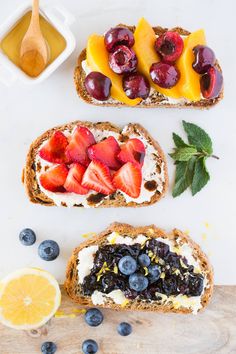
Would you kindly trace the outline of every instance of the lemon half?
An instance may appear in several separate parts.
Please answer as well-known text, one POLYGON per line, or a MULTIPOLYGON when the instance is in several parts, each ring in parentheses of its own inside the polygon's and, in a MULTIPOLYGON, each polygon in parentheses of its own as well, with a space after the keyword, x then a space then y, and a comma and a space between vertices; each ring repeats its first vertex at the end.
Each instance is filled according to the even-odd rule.
POLYGON ((55 313, 59 307, 61 302, 61 294, 58 282, 56 280, 50 273, 36 268, 22 268, 8 275, 0 281, 0 322, 9 327, 16 329, 26 330, 35 329, 44 325, 55 313))

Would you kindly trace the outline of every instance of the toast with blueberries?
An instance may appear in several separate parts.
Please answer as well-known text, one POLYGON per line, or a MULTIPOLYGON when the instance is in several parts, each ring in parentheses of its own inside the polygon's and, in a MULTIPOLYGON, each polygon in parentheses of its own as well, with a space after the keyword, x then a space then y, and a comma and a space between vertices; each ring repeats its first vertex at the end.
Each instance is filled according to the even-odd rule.
POLYGON ((32 143, 27 156, 26 163, 23 173, 23 181, 28 196, 31 202, 49 206, 80 207, 134 207, 150 205, 158 201, 165 195, 168 185, 167 165, 164 154, 159 145, 140 124, 129 124, 121 128, 108 122, 100 122, 96 123, 77 121, 47 131, 32 143))
POLYGON ((213 271, 208 259, 200 248, 187 234, 175 229, 169 234, 153 225, 144 227, 135 227, 126 224, 114 223, 107 228, 104 232, 81 244, 74 251, 68 263, 66 275, 65 288, 69 296, 81 306, 97 306, 119 310, 137 310, 161 312, 188 313, 196 314, 208 305, 213 291, 213 271))
POLYGON ((182 108, 186 107, 201 108, 209 108, 219 102, 223 97, 223 81, 222 70, 212 49, 207 46, 204 30, 198 30, 192 33, 179 27, 168 29, 160 27, 153 27, 142 17, 136 26, 119 25, 107 31, 104 36, 95 34, 89 37, 86 47, 79 56, 74 75, 75 86, 78 94, 84 101, 93 105, 118 107, 123 106, 133 106, 141 108, 162 107, 173 107, 182 108))

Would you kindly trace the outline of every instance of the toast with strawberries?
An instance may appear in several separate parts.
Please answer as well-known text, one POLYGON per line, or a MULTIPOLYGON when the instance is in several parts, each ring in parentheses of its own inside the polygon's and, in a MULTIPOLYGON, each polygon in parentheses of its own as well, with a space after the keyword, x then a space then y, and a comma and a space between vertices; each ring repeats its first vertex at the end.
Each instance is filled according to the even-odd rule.
POLYGON ((50 206, 54 205, 68 207, 120 207, 127 206, 134 207, 143 206, 155 203, 165 195, 168 184, 167 166, 164 154, 159 145, 140 124, 129 124, 122 128, 116 126, 108 122, 100 122, 96 123, 77 121, 47 131, 32 143, 29 150, 23 172, 23 181, 28 196, 31 202, 50 206))

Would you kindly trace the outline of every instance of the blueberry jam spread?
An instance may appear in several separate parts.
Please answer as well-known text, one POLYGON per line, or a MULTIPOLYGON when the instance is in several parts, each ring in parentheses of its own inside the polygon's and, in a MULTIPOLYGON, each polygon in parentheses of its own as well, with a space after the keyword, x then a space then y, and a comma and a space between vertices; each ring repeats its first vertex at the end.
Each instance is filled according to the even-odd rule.
POLYGON ((187 297, 198 296, 202 294, 204 287, 204 278, 203 274, 194 272, 194 265, 189 265, 185 257, 171 251, 169 245, 156 239, 147 239, 144 244, 136 243, 132 245, 120 244, 109 244, 100 246, 94 257, 94 263, 92 268, 90 274, 85 277, 82 286, 82 291, 85 296, 91 296, 95 290, 108 294, 114 290, 120 289, 128 300, 138 298, 142 300, 153 300, 160 301, 162 294, 168 296, 186 295, 187 297))

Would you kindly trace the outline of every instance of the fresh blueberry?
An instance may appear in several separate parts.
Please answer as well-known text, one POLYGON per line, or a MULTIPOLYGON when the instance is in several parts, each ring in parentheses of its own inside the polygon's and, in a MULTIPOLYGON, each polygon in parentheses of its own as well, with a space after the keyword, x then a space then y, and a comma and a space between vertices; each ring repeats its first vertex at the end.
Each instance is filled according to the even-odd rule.
POLYGON ((34 244, 36 240, 36 236, 34 231, 28 228, 24 229, 20 232, 19 237, 21 243, 26 246, 30 246, 34 244))
POLYGON ((55 241, 49 240, 45 240, 40 244, 38 249, 38 253, 41 258, 46 261, 50 261, 55 260, 58 256, 60 252, 59 246, 58 245, 55 241))
POLYGON ((123 322, 119 324, 117 328, 118 333, 122 336, 127 336, 132 333, 132 326, 130 324, 126 322, 123 322))
POLYGON ((158 280, 160 277, 160 269, 158 265, 150 265, 148 268, 148 277, 151 284, 158 280))
POLYGON ((57 348, 56 344, 52 342, 44 342, 41 347, 41 352, 44 354, 54 354, 56 352, 57 348))
POLYGON ((118 267, 121 273, 125 275, 129 275, 134 273, 136 271, 137 267, 137 263, 135 259, 133 257, 129 256, 124 256, 119 260, 118 267))
POLYGON ((150 265, 151 261, 148 255, 146 254, 141 254, 138 258, 138 260, 141 266, 146 267, 148 267, 150 265))
POLYGON ((143 275, 139 273, 133 273, 135 274, 131 274, 129 278, 129 284, 130 288, 136 291, 140 292, 144 290, 148 287, 148 279, 143 275))
POLYGON ((89 340, 85 340, 82 344, 82 350, 84 354, 93 354, 97 353, 98 349, 98 344, 96 343, 97 342, 91 339, 87 339, 89 340))
POLYGON ((90 308, 92 309, 87 310, 85 314, 85 320, 88 325, 94 327, 99 326, 103 321, 103 316, 102 312, 98 309, 94 308, 90 308))

